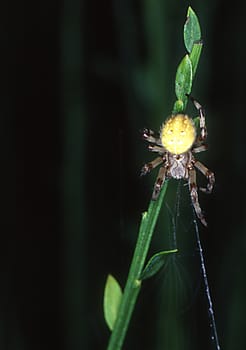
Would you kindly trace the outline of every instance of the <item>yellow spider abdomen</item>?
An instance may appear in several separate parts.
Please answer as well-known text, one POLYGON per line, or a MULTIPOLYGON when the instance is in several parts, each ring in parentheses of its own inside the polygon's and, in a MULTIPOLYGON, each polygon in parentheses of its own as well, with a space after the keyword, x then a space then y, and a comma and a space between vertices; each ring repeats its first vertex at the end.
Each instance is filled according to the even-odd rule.
POLYGON ((180 154, 184 153, 190 149, 194 142, 196 137, 196 131, 195 126, 191 118, 188 117, 188 115, 181 114, 177 114, 171 116, 163 125, 161 129, 160 136, 162 144, 166 150, 173 154, 180 154))

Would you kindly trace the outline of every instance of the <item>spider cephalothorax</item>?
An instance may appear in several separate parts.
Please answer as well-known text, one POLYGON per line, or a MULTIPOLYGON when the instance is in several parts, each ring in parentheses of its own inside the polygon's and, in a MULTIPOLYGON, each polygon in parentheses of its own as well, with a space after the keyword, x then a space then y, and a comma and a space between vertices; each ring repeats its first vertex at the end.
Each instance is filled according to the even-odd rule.
POLYGON ((180 113, 171 115, 168 119, 162 126, 160 132, 159 137, 155 137, 153 131, 148 129, 144 129, 143 134, 144 139, 150 142, 149 150, 159 153, 159 156, 151 162, 144 165, 141 172, 143 176, 159 165, 161 165, 152 195, 153 200, 157 199, 164 182, 166 178, 184 179, 188 180, 190 193, 193 206, 198 217, 206 227, 207 224, 199 204, 198 197, 196 179, 196 167, 209 180, 206 188, 200 188, 200 190, 207 193, 211 193, 215 181, 214 174, 200 162, 195 159, 192 153, 198 153, 206 150, 205 142, 207 135, 205 120, 205 115, 201 105, 191 97, 192 101, 199 112, 200 128, 200 135, 197 134, 195 125, 193 121, 188 115, 180 113))

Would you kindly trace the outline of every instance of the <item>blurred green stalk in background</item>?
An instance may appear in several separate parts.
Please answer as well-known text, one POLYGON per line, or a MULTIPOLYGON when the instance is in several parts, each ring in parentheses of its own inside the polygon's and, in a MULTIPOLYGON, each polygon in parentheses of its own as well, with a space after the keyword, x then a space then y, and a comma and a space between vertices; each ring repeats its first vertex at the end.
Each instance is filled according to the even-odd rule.
POLYGON ((63 229, 64 235, 62 256, 63 265, 64 297, 61 305, 64 305, 63 314, 66 316, 64 321, 66 330, 65 339, 65 349, 79 350, 87 348, 88 340, 88 323, 86 319, 86 300, 85 289, 86 273, 85 232, 86 226, 85 222, 84 183, 84 173, 83 168, 85 161, 85 118, 82 83, 83 79, 83 48, 82 27, 83 19, 82 2, 78 0, 72 1, 66 0, 63 4, 63 9, 61 27, 61 50, 62 102, 61 109, 63 113, 63 127, 61 136, 63 141, 63 177, 61 182, 61 186, 63 191, 63 210, 64 214, 63 221, 64 226, 63 229))

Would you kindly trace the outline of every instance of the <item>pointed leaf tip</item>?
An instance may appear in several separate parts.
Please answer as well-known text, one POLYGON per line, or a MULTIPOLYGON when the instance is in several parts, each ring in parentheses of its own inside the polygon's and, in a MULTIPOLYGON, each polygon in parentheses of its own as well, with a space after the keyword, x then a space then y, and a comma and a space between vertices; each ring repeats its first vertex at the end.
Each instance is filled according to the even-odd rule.
POLYGON ((179 250, 175 249, 172 249, 174 250, 162 251, 158 253, 157 253, 151 257, 143 271, 140 277, 141 280, 144 280, 149 278, 153 276, 162 268, 166 261, 168 253, 169 254, 175 253, 179 250))
POLYGON ((199 22, 198 18, 196 14, 190 6, 188 8, 186 21, 184 25, 184 40, 185 46, 188 52, 190 53, 192 49, 194 42, 200 41, 201 39, 201 31, 199 22))

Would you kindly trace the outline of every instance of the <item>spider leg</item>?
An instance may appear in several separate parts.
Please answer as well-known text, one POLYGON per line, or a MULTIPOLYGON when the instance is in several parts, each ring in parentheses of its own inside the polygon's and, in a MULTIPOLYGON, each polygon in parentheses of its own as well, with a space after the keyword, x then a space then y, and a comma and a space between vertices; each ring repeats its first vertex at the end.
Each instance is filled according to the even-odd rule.
POLYGON ((153 152, 157 152, 161 154, 165 153, 164 152, 164 148, 160 146, 154 145, 150 145, 149 144, 148 149, 153 152))
POLYGON ((191 96, 187 94, 187 95, 191 100, 193 103, 195 107, 198 111, 199 112, 200 126, 201 134, 198 138, 198 141, 205 141, 207 137, 207 132, 205 118, 205 112, 203 108, 199 102, 197 101, 191 96))
POLYGON ((206 188, 200 187, 200 190, 203 192, 207 193, 211 193, 215 182, 215 177, 213 172, 211 171, 205 166, 200 162, 199 161, 195 161, 194 165, 201 173, 207 177, 208 181, 207 187, 206 188))
POLYGON ((159 172, 155 183, 153 192, 152 196, 152 200, 156 200, 158 197, 165 180, 166 171, 166 167, 162 166, 159 170, 159 172))
POLYGON ((145 128, 144 130, 143 128, 142 135, 143 139, 151 143, 156 144, 162 146, 162 145, 161 141, 159 137, 158 138, 154 136, 154 132, 150 129, 145 128))
POLYGON ((194 168, 192 168, 189 172, 189 187, 191 198, 192 204, 196 213, 197 216, 205 227, 206 225, 207 227, 207 223, 202 212, 199 202, 198 197, 196 179, 196 172, 194 168))
POLYGON ((197 147, 194 147, 192 150, 193 153, 197 153, 202 152, 207 150, 207 145, 204 144, 197 147))
POLYGON ((141 176, 145 175, 153 169, 159 165, 163 162, 163 158, 162 157, 158 157, 156 158, 152 161, 144 165, 141 170, 141 174, 140 174, 141 176))

